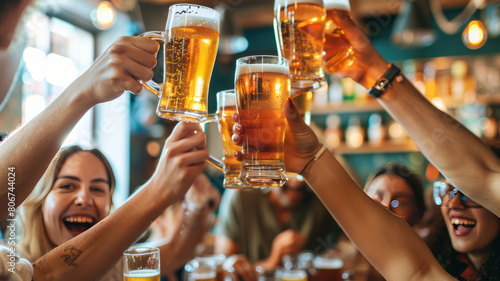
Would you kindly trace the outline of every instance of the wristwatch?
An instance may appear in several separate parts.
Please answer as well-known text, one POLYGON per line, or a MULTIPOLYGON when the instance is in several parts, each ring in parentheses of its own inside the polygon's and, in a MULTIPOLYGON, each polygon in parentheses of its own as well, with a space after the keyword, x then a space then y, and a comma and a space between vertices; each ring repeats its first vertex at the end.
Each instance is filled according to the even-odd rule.
POLYGON ((375 98, 379 98, 391 84, 393 80, 397 77, 398 77, 397 81, 399 81, 403 79, 400 75, 400 70, 398 67, 391 63, 388 69, 387 70, 382 76, 368 92, 369 94, 375 98))

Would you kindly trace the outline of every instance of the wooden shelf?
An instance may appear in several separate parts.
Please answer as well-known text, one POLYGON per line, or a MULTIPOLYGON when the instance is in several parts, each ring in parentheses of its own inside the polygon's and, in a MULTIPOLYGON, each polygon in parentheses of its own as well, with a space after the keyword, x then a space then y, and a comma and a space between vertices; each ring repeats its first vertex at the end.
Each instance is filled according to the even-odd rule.
POLYGON ((352 113, 361 112, 380 111, 384 110, 382 106, 375 100, 365 100, 367 101, 344 102, 340 104, 329 104, 318 106, 320 105, 313 105, 311 109, 311 114, 319 114, 342 113, 352 113))
MULTIPOLYGON (((356 113, 363 112, 380 111, 384 111, 384 109, 376 100, 372 99, 367 99, 369 100, 359 101, 345 102, 337 104, 313 105, 311 109, 311 114, 319 114, 342 113, 356 113)), ((484 105, 484 106, 491 105, 500 104, 500 94, 493 95, 479 95, 473 104, 469 105, 484 105)), ((448 109, 457 108, 463 106, 467 106, 468 104, 451 99, 453 98, 448 98, 443 100, 444 103, 448 109)))
POLYGON ((374 146, 368 143, 365 143, 361 146, 357 148, 353 148, 348 146, 344 143, 343 143, 338 147, 332 150, 333 153, 342 154, 359 154, 382 153, 394 153, 415 152, 419 151, 416 145, 410 140, 403 142, 395 142, 387 141, 377 146, 374 146))

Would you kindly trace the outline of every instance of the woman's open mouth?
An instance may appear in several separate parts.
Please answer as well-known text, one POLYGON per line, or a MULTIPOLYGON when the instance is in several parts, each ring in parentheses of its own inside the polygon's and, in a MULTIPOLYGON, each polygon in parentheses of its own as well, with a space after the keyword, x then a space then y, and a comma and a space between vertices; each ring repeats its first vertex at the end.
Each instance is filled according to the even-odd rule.
POLYGON ((469 234, 476 225, 475 221, 463 218, 452 218, 450 221, 452 225, 454 228, 454 234, 458 236, 463 236, 469 234))
POLYGON ((68 216, 63 218, 63 222, 65 226, 71 234, 75 236, 87 230, 91 227, 96 223, 96 219, 90 216, 80 215, 75 215, 73 216, 68 216))

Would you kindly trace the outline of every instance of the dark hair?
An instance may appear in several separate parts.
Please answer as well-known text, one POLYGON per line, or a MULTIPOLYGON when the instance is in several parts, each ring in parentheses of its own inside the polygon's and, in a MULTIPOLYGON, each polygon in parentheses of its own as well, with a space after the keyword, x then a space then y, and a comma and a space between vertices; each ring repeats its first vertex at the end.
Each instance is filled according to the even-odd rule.
MULTIPOLYGON (((466 265, 456 259, 459 255, 459 253, 453 249, 452 243, 450 239, 448 231, 444 224, 437 232, 438 239, 433 243, 429 245, 429 247, 441 266, 451 275, 459 280, 464 280, 460 275, 465 268, 466 265)), ((491 243, 488 247, 492 251, 480 268, 478 268, 476 272, 476 276, 473 276, 469 281, 490 281, 498 280, 498 276, 500 275, 500 234, 491 243)))
POLYGON ((426 209, 423 192, 423 182, 420 176, 406 166, 400 163, 388 163, 375 170, 368 178, 365 187, 365 191, 378 176, 385 175, 391 175, 396 176, 404 180, 408 185, 413 192, 415 197, 417 217, 417 222, 421 219, 426 209))

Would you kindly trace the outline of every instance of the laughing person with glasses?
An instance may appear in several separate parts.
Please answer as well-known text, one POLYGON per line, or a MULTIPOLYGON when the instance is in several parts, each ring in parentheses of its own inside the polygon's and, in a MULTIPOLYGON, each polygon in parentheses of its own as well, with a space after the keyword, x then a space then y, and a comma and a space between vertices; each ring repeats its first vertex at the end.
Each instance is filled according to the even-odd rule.
POLYGON ((451 274, 456 278, 460 280, 498 280, 500 273, 500 219, 491 212, 465 195, 458 189, 452 185, 447 181, 438 181, 433 183, 434 191, 434 200, 437 205, 441 206, 441 212, 446 224, 446 229, 441 230, 439 242, 435 245, 431 247, 436 257, 442 266, 451 274))

